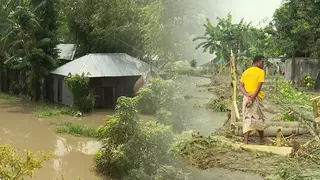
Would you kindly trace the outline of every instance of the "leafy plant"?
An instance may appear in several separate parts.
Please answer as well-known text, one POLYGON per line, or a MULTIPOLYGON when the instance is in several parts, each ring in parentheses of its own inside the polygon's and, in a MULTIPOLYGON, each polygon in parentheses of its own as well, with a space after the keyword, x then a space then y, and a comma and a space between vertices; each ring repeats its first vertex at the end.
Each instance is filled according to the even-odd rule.
POLYGON ((43 163, 49 160, 49 159, 52 155, 52 153, 48 154, 49 153, 40 152, 40 151, 36 153, 35 154, 28 151, 24 151, 27 153, 25 157, 18 154, 20 154, 17 150, 13 148, 8 145, 0 145, 0 176, 2 180, 23 180, 25 176, 26 177, 31 177, 32 179, 35 175, 35 171, 41 168, 43 163))
POLYGON ((66 122, 59 125, 60 126, 56 129, 56 133, 65 134, 70 134, 75 136, 88 137, 98 137, 98 133, 96 129, 82 124, 70 122, 66 122))
POLYGON ((312 110, 312 105, 310 102, 311 96, 305 93, 299 91, 293 86, 292 82, 290 82, 283 80, 279 78, 275 78, 273 81, 272 85, 270 87, 270 92, 268 92, 273 94, 272 99, 272 100, 281 105, 292 107, 300 108, 304 108, 308 110, 312 110))
POLYGON ((169 160, 168 155, 170 146, 173 140, 173 134, 169 126, 164 126, 153 121, 145 123, 140 122, 137 115, 136 103, 137 99, 125 97, 120 97, 117 102, 116 110, 114 115, 107 118, 104 125, 100 127, 98 132, 103 143, 103 148, 95 155, 95 166, 98 171, 104 174, 114 176, 118 176, 122 177, 133 173, 141 177, 148 177, 160 166, 158 165, 169 160))
POLYGON ((73 111, 67 108, 65 108, 47 105, 41 104, 41 105, 35 108, 34 110, 36 115, 41 118, 57 116, 66 115, 71 115, 76 114, 73 111))
POLYGON ((314 89, 315 81, 310 75, 306 75, 304 78, 304 82, 305 86, 306 86, 311 89, 314 89))
POLYGON ((180 132, 184 130, 189 126, 192 116, 186 107, 187 106, 183 96, 181 95, 177 84, 176 84, 171 80, 153 79, 148 87, 144 88, 138 92, 137 99, 138 106, 138 110, 143 113, 146 113, 155 115, 159 118, 158 122, 164 123, 166 125, 171 125, 175 132, 180 132))
POLYGON ((67 85, 73 96, 73 101, 72 106, 71 106, 74 111, 79 111, 85 113, 89 113, 93 111, 95 103, 95 96, 91 93, 89 93, 89 78, 82 73, 81 75, 77 74, 73 75, 70 75, 65 78, 67 85))

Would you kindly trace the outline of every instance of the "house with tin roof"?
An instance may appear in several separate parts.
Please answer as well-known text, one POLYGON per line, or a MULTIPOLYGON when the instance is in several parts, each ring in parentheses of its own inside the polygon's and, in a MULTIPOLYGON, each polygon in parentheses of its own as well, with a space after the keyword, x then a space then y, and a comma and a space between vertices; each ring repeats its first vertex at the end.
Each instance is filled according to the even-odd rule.
POLYGON ((71 106, 72 102, 72 94, 68 88, 64 78, 70 74, 86 74, 90 79, 90 91, 97 97, 95 107, 100 108, 111 108, 115 106, 118 97, 123 96, 127 96, 131 97, 134 96, 133 88, 135 83, 143 74, 151 69, 150 65, 125 53, 95 53, 91 54, 88 54, 67 63, 50 72, 50 81, 46 97, 50 100, 57 103, 68 106, 71 106))

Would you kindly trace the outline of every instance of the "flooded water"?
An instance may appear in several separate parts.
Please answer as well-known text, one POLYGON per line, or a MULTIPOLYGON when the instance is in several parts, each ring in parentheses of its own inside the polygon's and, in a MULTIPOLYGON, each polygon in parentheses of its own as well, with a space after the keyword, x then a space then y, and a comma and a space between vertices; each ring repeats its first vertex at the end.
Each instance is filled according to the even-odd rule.
POLYGON ((193 119, 193 124, 194 130, 200 132, 202 135, 207 136, 214 132, 214 131, 222 126, 227 119, 227 113, 221 112, 214 112, 210 110, 204 108, 204 105, 209 102, 214 95, 212 92, 209 92, 207 87, 199 87, 199 86, 208 84, 212 81, 208 78, 197 77, 181 76, 176 80, 181 84, 183 91, 184 95, 193 97, 188 100, 190 107, 185 107, 190 109, 190 113, 193 113, 194 118, 193 119), (195 108, 198 104, 201 108, 195 108))
POLYGON ((41 180, 45 179, 50 180, 54 180, 61 179, 62 174, 66 180, 74 180, 80 177, 85 180, 93 180, 104 179, 98 176, 92 169, 93 156, 100 147, 100 143, 92 139, 80 138, 66 135, 56 135, 55 132, 56 126, 52 126, 52 121, 49 119, 39 119, 34 116, 32 112, 25 111, 22 105, 10 105, 0 104, 0 143, 10 144, 15 148, 31 150, 32 151, 43 150, 47 152, 54 151, 55 155, 49 162, 45 163, 43 168, 36 172, 36 180, 41 180))
MULTIPOLYGON (((59 135, 55 133, 56 127, 53 123, 59 123, 63 121, 74 121, 94 127, 102 125, 106 116, 112 115, 112 110, 98 110, 92 115, 86 117, 78 118, 63 116, 51 118, 37 118, 31 111, 26 109, 23 104, 0 104, 0 144, 10 144, 15 148, 31 150, 32 151, 43 150, 49 152, 54 150, 55 154, 49 161, 44 164, 43 168, 36 172, 36 180, 55 180, 60 179, 63 175, 65 180, 76 180, 80 177, 84 180, 96 180, 107 179, 98 175, 92 170, 93 156, 99 149, 101 144, 94 139, 77 137, 66 135, 59 135)), ((202 106, 209 101, 213 94, 204 87, 202 88, 196 86, 210 83, 210 79, 197 77, 187 77, 183 76, 176 80, 183 85, 185 95, 189 95, 193 97, 189 100, 188 99, 190 111, 194 116, 193 125, 195 130, 206 136, 213 132, 223 125, 227 117, 226 113, 219 113, 213 112, 204 108, 194 108, 194 103, 202 106)), ((224 180, 223 175, 228 174, 228 177, 244 177, 241 179, 248 179, 245 173, 216 169, 211 171, 200 172, 202 179, 206 179, 210 180, 219 177, 224 180)), ((141 119, 148 120, 153 119, 152 116, 139 115, 141 119)))

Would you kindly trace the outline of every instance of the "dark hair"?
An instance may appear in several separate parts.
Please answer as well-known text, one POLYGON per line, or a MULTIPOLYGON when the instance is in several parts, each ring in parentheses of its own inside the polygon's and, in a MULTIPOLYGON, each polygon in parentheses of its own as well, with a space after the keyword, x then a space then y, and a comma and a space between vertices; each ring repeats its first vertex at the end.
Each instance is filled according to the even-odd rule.
POLYGON ((254 64, 262 60, 264 60, 265 57, 261 55, 258 55, 254 57, 253 60, 253 64, 254 64))

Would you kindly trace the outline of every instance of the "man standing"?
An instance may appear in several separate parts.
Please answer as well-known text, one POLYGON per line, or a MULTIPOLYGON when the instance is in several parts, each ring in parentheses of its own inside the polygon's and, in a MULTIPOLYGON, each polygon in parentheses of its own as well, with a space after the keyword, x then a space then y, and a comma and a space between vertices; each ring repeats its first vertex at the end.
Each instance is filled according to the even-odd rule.
POLYGON ((263 132, 265 128, 265 117, 262 110, 263 109, 262 100, 264 98, 264 94, 261 88, 264 82, 265 77, 265 73, 263 69, 264 67, 264 56, 259 55, 254 57, 252 67, 249 68, 242 74, 240 82, 240 91, 244 94, 243 101, 243 106, 242 110, 243 118, 243 125, 244 143, 248 145, 248 141, 250 134, 254 134, 257 130, 260 138, 260 144, 264 143, 264 139, 263 132))

